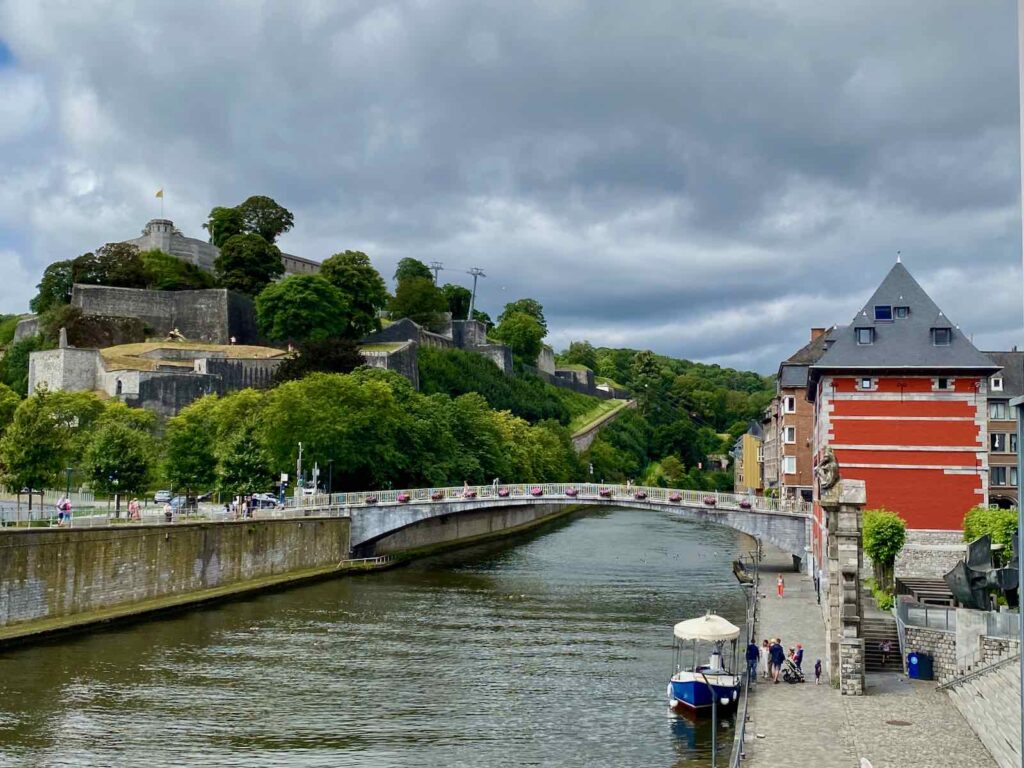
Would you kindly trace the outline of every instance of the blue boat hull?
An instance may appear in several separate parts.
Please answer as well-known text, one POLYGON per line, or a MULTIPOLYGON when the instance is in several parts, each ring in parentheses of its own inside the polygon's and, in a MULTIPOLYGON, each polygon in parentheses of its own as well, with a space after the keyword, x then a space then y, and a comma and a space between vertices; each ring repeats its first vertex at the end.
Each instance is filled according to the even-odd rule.
POLYGON ((711 689, 707 685, 703 679, 691 680, 677 680, 673 679, 670 683, 670 697, 684 706, 694 710, 710 710, 713 702, 711 690, 714 690, 720 711, 726 711, 735 708, 739 697, 739 684, 731 681, 736 679, 731 677, 730 684, 722 684, 711 681, 711 689))

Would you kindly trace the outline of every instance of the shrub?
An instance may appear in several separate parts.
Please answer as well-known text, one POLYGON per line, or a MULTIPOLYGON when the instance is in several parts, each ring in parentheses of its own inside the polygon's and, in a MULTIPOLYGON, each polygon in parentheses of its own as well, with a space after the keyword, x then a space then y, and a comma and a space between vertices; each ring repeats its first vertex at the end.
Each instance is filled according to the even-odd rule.
POLYGON ((972 541, 986 534, 991 535, 993 545, 1001 544, 1004 548, 999 558, 1001 562, 1006 563, 1012 558, 1012 537, 1017 531, 1017 509, 992 509, 981 506, 976 506, 967 512, 964 519, 964 541, 972 541))
POLYGON ((875 574, 875 580, 883 589, 890 589, 893 582, 893 567, 895 559, 904 546, 906 539, 906 524, 898 514, 884 509, 865 510, 863 517, 863 539, 864 551, 872 561, 875 574))

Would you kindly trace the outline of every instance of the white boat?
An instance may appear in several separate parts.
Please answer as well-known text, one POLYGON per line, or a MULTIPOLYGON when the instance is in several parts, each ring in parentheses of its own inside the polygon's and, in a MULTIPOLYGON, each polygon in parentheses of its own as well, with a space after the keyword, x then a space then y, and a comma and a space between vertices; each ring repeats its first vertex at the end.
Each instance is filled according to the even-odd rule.
POLYGON ((736 642, 741 630, 723 617, 708 612, 705 616, 679 622, 674 627, 675 671, 670 680, 667 691, 670 706, 674 708, 680 706, 699 712, 710 710, 715 703, 723 711, 735 708, 739 697, 740 676, 730 670, 723 656, 723 647, 731 640, 733 664, 736 658, 736 642), (710 644, 711 650, 706 663, 698 663, 698 643, 710 644), (684 667, 683 659, 686 649, 692 649, 691 663, 684 667))

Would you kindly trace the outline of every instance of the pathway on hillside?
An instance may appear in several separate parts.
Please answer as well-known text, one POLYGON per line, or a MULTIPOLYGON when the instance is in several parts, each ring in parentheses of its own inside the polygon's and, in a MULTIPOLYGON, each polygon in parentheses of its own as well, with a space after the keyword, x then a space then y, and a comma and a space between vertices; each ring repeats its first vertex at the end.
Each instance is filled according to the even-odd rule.
POLYGON ((902 675, 887 673, 870 674, 867 680, 868 696, 844 697, 823 678, 821 686, 813 685, 814 660, 825 657, 824 625, 810 578, 788 571, 782 571, 786 582, 785 598, 775 597, 775 578, 778 572, 767 563, 762 573, 761 608, 757 638, 780 637, 787 648, 800 641, 806 649, 803 666, 809 682, 801 685, 771 684, 760 679, 751 698, 745 766, 765 768, 857 768, 861 757, 868 758, 873 768, 937 768, 944 765, 960 768, 995 768, 995 763, 945 694, 935 690, 935 683, 907 681, 902 675), (910 725, 889 725, 890 720, 910 725))

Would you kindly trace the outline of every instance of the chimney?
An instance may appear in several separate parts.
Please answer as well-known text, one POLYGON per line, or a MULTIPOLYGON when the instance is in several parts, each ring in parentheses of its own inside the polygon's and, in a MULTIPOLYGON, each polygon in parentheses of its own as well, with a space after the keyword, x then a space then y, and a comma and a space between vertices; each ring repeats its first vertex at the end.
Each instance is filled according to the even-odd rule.
POLYGON ((813 341, 825 334, 827 328, 819 327, 812 327, 811 329, 810 340, 813 341))

